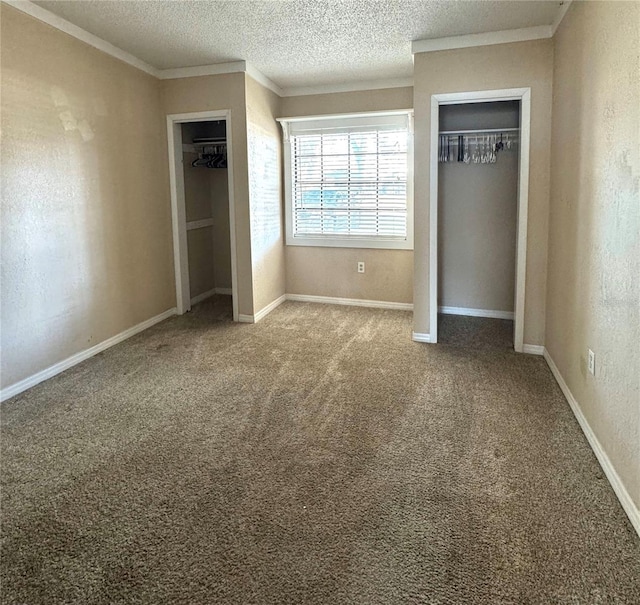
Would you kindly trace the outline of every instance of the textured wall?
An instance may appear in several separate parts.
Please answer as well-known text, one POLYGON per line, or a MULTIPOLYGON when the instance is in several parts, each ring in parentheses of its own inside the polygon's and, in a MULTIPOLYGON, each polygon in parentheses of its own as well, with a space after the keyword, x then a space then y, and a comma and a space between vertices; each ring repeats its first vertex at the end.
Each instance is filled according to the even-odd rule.
POLYGON ((187 234, 189 277, 190 297, 193 298, 201 294, 212 290, 215 286, 215 275, 214 252, 212 230, 211 226, 202 228, 189 230, 187 234))
POLYGON ((349 113, 402 109, 408 109, 413 107, 413 88, 409 87, 396 88, 336 93, 286 97, 282 98, 281 111, 281 117, 349 113))
MULTIPOLYGON (((214 288, 215 284, 215 267, 213 243, 213 230, 211 226, 187 231, 187 239, 190 297, 192 298, 214 288)), ((200 167, 192 167, 192 162, 199 157, 195 152, 183 152, 185 206, 186 222, 212 218, 212 202, 210 180, 210 174, 213 170, 200 167)), ((185 125, 183 125, 183 142, 189 139, 185 135, 185 125)))
POLYGON ((528 344, 543 344, 545 327, 545 291, 546 277, 550 156, 551 102, 553 59, 552 40, 535 41, 416 54, 414 65, 415 151, 415 199, 414 330, 419 333, 429 333, 429 188, 431 98, 432 94, 526 87, 531 87, 531 125, 530 170, 524 340, 528 344))
POLYGON ((233 157, 233 175, 238 288, 238 308, 240 314, 253 314, 253 297, 248 178, 246 114, 245 91, 245 74, 240 73, 164 80, 161 83, 164 114, 174 114, 218 110, 231 110, 233 157))
MULTIPOLYGON (((413 302, 413 252, 409 250, 392 250, 291 246, 286 246, 287 293, 289 293, 409 303, 413 302), (364 261, 366 268, 365 274, 357 274, 357 261, 364 261)), ((288 97, 282 98, 281 117, 362 112, 412 108, 413 104, 412 87, 342 93, 288 97)))
POLYGON ((231 272, 231 256, 228 187, 228 174, 226 169, 213 169, 208 171, 210 178, 210 187, 214 221, 213 230, 213 243, 215 263, 215 288, 226 288, 231 289, 232 285, 231 272))
POLYGON ((256 313, 285 293, 285 276, 284 233, 282 207, 282 146, 280 128, 275 119, 279 111, 280 98, 247 75, 246 80, 247 138, 251 227, 252 276, 253 281, 254 313, 256 313))
POLYGON ((2 127, 2 241, 1 245, 2 267, 2 387, 10 385, 175 306, 171 227, 166 150, 160 101, 159 81, 65 34, 2 4, 1 11, 2 127))
POLYGON ((442 163, 439 170, 438 255, 438 305, 504 311, 514 311, 518 162, 517 149, 500 152, 496 164, 442 163))
POLYGON ((212 214, 210 175, 211 170, 206 168, 192 166, 192 162, 198 158, 198 154, 194 152, 183 152, 185 208, 186 221, 188 222, 211 218, 212 214))
POLYGON ((371 249, 293 246, 286 246, 287 293, 296 294, 406 303, 413 303, 412 278, 413 256, 412 251, 371 249), (360 260, 365 262, 365 274, 357 274, 357 264, 360 260))
POLYGON ((639 43, 640 3, 574 2, 555 35, 551 210, 550 217, 546 346, 636 505, 640 505, 640 156, 640 94, 639 43), (596 352, 596 376, 587 373, 587 348, 596 352))

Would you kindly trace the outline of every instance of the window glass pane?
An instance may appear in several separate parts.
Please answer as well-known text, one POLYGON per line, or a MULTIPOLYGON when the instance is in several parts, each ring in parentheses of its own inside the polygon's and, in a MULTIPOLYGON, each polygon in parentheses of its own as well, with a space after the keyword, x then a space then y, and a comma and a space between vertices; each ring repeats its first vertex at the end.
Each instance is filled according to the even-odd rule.
POLYGON ((390 130, 299 134, 292 137, 293 206, 294 235, 392 237, 405 238, 407 234, 407 131, 403 130, 390 130))

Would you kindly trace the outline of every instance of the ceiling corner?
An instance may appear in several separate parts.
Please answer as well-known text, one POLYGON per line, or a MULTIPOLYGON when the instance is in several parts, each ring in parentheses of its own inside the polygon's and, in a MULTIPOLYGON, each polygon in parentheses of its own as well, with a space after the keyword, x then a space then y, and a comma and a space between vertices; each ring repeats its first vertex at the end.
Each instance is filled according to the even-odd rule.
POLYGON ((0 0, 4 3, 81 41, 152 76, 159 78, 160 70, 125 51, 100 38, 28 0, 0 0))
POLYGON ((227 74, 232 73, 243 73, 247 71, 247 63, 243 60, 215 64, 187 67, 175 68, 159 70, 157 77, 162 80, 187 78, 192 77, 227 74))
POLYGON ((282 90, 282 96, 287 97, 343 93, 383 89, 390 88, 413 87, 413 77, 406 78, 398 78, 361 81, 342 83, 332 83, 309 86, 289 87, 282 90))
POLYGON ((573 0, 565 0, 561 2, 555 19, 551 26, 551 35, 553 36, 555 33, 566 14, 573 0))
POLYGON ((531 27, 474 34, 419 40, 412 41, 412 54, 483 46, 551 38, 553 33, 551 24, 531 27))
POLYGON ((245 73, 250 76, 259 83, 266 88, 270 90, 280 97, 285 96, 283 89, 257 69, 252 63, 246 61, 245 73))

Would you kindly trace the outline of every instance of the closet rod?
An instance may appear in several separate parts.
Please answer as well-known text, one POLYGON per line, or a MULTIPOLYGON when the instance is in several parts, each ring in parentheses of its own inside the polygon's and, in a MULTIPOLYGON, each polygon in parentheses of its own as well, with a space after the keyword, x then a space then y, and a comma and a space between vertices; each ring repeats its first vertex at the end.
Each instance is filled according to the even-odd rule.
POLYGON ((192 144, 203 145, 226 144, 226 137, 201 137, 199 138, 197 137, 193 139, 192 144))
POLYGON ((490 129, 468 130, 462 130, 440 131, 439 134, 442 135, 451 135, 474 134, 496 133, 519 132, 520 128, 506 128, 502 129, 490 129))

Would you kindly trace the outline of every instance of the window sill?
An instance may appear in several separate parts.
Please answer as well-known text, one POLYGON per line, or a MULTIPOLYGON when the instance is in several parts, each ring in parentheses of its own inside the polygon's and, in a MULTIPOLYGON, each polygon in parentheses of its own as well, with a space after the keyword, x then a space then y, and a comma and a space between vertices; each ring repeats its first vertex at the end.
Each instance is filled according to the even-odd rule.
POLYGON ((413 250, 413 243, 410 238, 404 239, 390 239, 378 238, 374 239, 365 237, 361 238, 355 237, 344 238, 312 237, 296 237, 288 236, 286 239, 286 246, 293 246, 324 247, 343 248, 380 249, 413 250))

